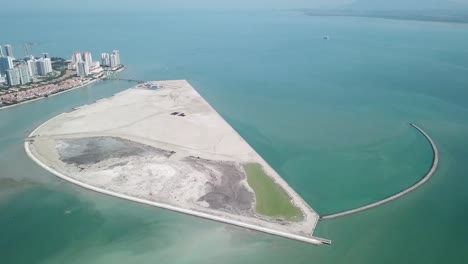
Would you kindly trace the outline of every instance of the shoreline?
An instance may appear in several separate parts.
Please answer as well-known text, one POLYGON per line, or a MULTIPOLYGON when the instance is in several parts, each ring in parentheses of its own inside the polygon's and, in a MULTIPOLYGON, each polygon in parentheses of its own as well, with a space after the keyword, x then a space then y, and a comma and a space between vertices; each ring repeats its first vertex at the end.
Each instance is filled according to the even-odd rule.
MULTIPOLYGON (((102 189, 79 181, 70 177, 66 176, 50 167, 45 164, 34 156, 30 148, 30 142, 26 141, 24 144, 24 148, 28 156, 41 167, 53 174, 64 180, 89 190, 108 195, 133 202, 156 207, 172 211, 202 218, 226 224, 230 224, 236 226, 253 230, 268 234, 282 237, 297 241, 315 245, 331 244, 330 240, 312 236, 308 237, 283 232, 263 227, 232 220, 222 217, 192 210, 177 207, 130 196, 129 195, 121 194, 108 190, 102 189)), ((34 130, 29 136, 30 138, 42 125, 34 130)))
MULTIPOLYGON (((320 218, 320 215, 306 202, 294 190, 270 165, 264 160, 262 156, 257 153, 254 148, 251 147, 249 143, 245 141, 235 129, 231 125, 231 129, 236 133, 238 137, 248 145, 257 155, 260 162, 259 163, 264 171, 273 179, 273 181, 283 189, 291 199, 292 203, 298 207, 302 212, 305 218, 310 218, 309 212, 311 212, 315 220, 311 234, 313 234, 320 218), (310 209, 308 212, 302 209, 304 208, 310 209)), ((224 119, 203 97, 194 89, 197 94, 206 102, 208 106, 220 119, 224 120, 224 119)), ((325 241, 324 244, 331 244, 331 240, 323 239, 321 240, 325 241)))
POLYGON ((422 129, 411 122, 411 126, 415 128, 420 133, 424 136, 431 146, 433 157, 432 164, 430 168, 424 177, 420 180, 414 184, 407 188, 391 196, 384 199, 364 206, 349 210, 333 214, 322 216, 318 220, 329 220, 357 213, 380 206, 397 199, 415 190, 420 187, 425 183, 433 176, 436 171, 438 167, 439 159, 439 155, 438 150, 436 145, 430 136, 422 129))
MULTIPOLYGON (((63 116, 65 112, 45 122, 31 132, 24 144, 27 155, 39 165, 58 177, 87 189, 127 200, 186 214, 224 223, 254 230, 265 233, 316 245, 327 244, 331 244, 330 240, 318 238, 312 236, 316 224, 318 220, 318 214, 304 201, 294 191, 263 159, 260 155, 243 140, 232 127, 228 127, 236 136, 246 144, 249 150, 251 149, 256 156, 258 156, 258 161, 268 173, 278 185, 286 191, 290 197, 292 203, 298 205, 304 213, 304 217, 310 219, 310 223, 305 226, 310 233, 292 233, 285 229, 257 223, 246 219, 239 219, 237 215, 234 218, 229 215, 215 214, 201 210, 196 210, 192 208, 184 206, 174 205, 157 201, 154 202, 149 199, 127 194, 114 190, 110 190, 104 187, 98 187, 91 183, 76 178, 71 176, 66 176, 64 172, 59 172, 53 163, 49 163, 47 159, 44 160, 41 154, 37 152, 35 140, 36 134, 40 133, 41 129, 54 119, 63 116)), ((175 85, 187 85, 209 108, 215 116, 224 122, 225 121, 196 91, 187 81, 174 81, 170 82, 166 81, 164 82, 155 82, 155 84, 162 84, 170 86, 175 85)), ((147 144, 153 147, 154 143, 148 144, 145 140, 139 143, 147 144)), ((213 153, 209 155, 224 155, 220 153, 213 153)), ((295 230, 302 228, 298 225, 295 230)), ((137 142, 141 140, 132 139, 137 142)))
MULTIPOLYGON (((49 95, 46 97, 44 96, 36 98, 29 100, 24 101, 16 104, 5 106, 0 106, 0 111, 3 110, 11 108, 25 104, 34 102, 40 100, 56 96, 70 91, 88 86, 99 81, 101 81, 107 79, 107 77, 105 78, 99 78, 91 81, 85 84, 81 85, 53 94, 49 95)), ((125 70, 127 68, 125 67, 122 68, 112 73, 114 74, 125 70)))

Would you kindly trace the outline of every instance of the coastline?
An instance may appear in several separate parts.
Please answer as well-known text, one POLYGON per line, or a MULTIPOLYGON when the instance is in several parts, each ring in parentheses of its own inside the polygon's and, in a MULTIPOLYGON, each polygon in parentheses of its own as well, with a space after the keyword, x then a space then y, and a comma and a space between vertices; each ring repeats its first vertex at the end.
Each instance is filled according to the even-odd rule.
MULTIPOLYGON (((107 78, 108 77, 104 78, 99 78, 91 81, 85 84, 81 85, 53 94, 46 96, 48 97, 43 96, 38 98, 33 99, 24 101, 16 104, 6 106, 2 106, 0 107, 0 111, 3 110, 11 108, 25 104, 34 102, 40 100, 56 96, 70 91, 88 86, 99 81, 101 81, 107 78)), ((125 70, 127 68, 125 67, 122 68, 114 72, 113 73, 113 74, 118 73, 125 70)))
MULTIPOLYGON (((283 188, 283 189, 291 199, 292 203, 300 208, 305 218, 311 218, 315 219, 313 227, 311 234, 314 234, 317 224, 320 219, 320 215, 306 202, 294 190, 269 164, 264 160, 262 156, 257 153, 254 148, 249 145, 240 135, 233 127, 230 128, 236 133, 238 137, 248 145, 255 153, 258 157, 260 164, 267 174, 272 178, 274 182, 283 188), (302 210, 304 208, 308 208, 308 213, 306 210, 302 210)), ((208 106, 220 119, 225 120, 196 90, 194 91, 206 102, 208 106)), ((324 244, 331 244, 331 241, 323 238, 324 244)))
POLYGON ((364 206, 349 210, 337 213, 324 216, 321 216, 319 220, 329 220, 357 213, 380 206, 386 203, 390 202, 399 198, 415 190, 420 187, 425 183, 433 176, 437 169, 439 162, 439 155, 438 150, 436 145, 430 136, 422 129, 411 122, 411 126, 415 128, 420 133, 424 136, 431 146, 433 157, 432 164, 429 170, 424 177, 413 185, 391 196, 384 199, 364 206))
MULTIPOLYGON (((86 183, 77 180, 62 174, 51 167, 48 166, 36 157, 30 147, 30 141, 24 141, 24 148, 27 155, 36 163, 41 167, 58 177, 64 180, 89 190, 126 200, 160 208, 206 219, 218 222, 232 225, 257 231, 268 234, 282 237, 314 245, 324 245, 322 244, 330 245, 332 241, 325 239, 312 236, 309 237, 287 233, 260 226, 249 224, 219 216, 209 214, 188 209, 181 208, 166 204, 151 201, 126 195, 96 187, 86 183)), ((36 131, 40 129, 45 123, 43 123, 33 131, 31 133, 28 137, 33 137, 36 131)), ((53 118, 54 119, 66 113, 63 113, 53 118)))
MULTIPOLYGON (((36 134, 40 134, 44 136, 41 129, 55 119, 60 119, 65 113, 63 113, 42 124, 30 133, 29 137, 25 140, 24 147, 29 157, 41 166, 53 174, 65 180, 91 190, 124 199, 166 209, 203 218, 250 229, 299 241, 315 245, 326 244, 331 244, 330 240, 318 238, 312 236, 316 224, 318 220, 318 214, 297 194, 294 191, 263 159, 260 155, 253 150, 232 127, 229 126, 229 133, 234 133, 236 140, 240 140, 246 144, 247 148, 252 150, 252 155, 259 156, 257 160, 278 185, 286 191, 290 197, 292 203, 299 205, 303 209, 304 217, 310 221, 307 225, 306 229, 313 232, 295 233, 291 233, 288 229, 280 228, 256 222, 249 219, 244 219, 237 216, 233 217, 231 215, 217 214, 185 206, 174 205, 170 203, 163 203, 134 195, 123 192, 110 189, 103 186, 96 186, 95 184, 81 180, 71 176, 66 176, 64 171, 59 171, 54 162, 50 163, 48 159, 39 152, 36 146, 40 141, 36 140, 36 134)), ((225 121, 186 81, 175 81, 169 82, 153 82, 159 84, 170 86, 175 85, 187 85, 192 93, 197 95, 209 109, 214 116, 220 120, 225 121)), ((128 136, 113 135, 139 142, 138 138, 128 138, 128 136)), ((208 152, 209 156, 223 155, 215 151, 212 153, 208 152)), ((86 133, 87 138, 93 134, 86 133)), ((147 144, 148 142, 141 141, 140 143, 147 144)), ((125 93, 127 99, 128 93, 129 92, 125 93)), ((100 133, 101 136, 106 134, 100 133)))

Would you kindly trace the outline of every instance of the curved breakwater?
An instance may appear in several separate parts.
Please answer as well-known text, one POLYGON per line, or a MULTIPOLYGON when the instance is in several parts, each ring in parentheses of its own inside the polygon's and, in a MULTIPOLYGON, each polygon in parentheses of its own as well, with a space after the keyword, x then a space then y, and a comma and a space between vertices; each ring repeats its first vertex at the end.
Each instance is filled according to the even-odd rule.
POLYGON ((329 215, 321 216, 319 220, 328 220, 337 218, 352 214, 358 213, 362 211, 377 207, 389 202, 397 199, 409 193, 410 192, 415 190, 421 186, 429 180, 433 175, 437 169, 439 161, 439 155, 438 150, 436 145, 430 136, 422 129, 415 124, 411 124, 414 128, 418 130, 427 140, 430 144, 432 149, 433 155, 433 159, 431 167, 425 176, 419 181, 413 185, 402 191, 382 200, 357 208, 337 213, 329 215))

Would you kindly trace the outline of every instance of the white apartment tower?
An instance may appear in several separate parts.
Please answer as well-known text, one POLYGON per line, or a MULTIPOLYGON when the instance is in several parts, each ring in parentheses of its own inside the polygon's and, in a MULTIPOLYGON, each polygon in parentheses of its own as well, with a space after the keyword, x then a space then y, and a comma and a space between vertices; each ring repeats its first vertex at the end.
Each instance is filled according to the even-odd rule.
POLYGON ((21 84, 26 84, 31 82, 31 77, 29 73, 29 68, 27 64, 22 64, 18 66, 19 73, 20 79, 21 84))
POLYGON ((35 77, 37 74, 36 62, 33 58, 32 60, 28 60, 27 62, 29 73, 31 77, 35 77))
POLYGON ((43 59, 46 66, 46 72, 49 73, 53 71, 52 67, 52 63, 50 58, 45 58, 43 59))
POLYGON ((110 66, 110 54, 108 53, 102 53, 101 56, 101 65, 106 66, 110 66))
POLYGON ((74 52, 72 55, 72 62, 75 64, 82 61, 82 57, 81 53, 77 52, 74 52))
POLYGON ((113 69, 117 68, 120 64, 120 54, 118 50, 114 50, 110 56, 110 67, 113 69))
POLYGON ((42 76, 46 76, 47 74, 52 72, 52 67, 50 58, 45 58, 47 59, 42 58, 40 59, 35 61, 37 75, 42 76))
POLYGON ((9 86, 14 86, 19 85, 21 84, 21 80, 19 70, 18 68, 11 68, 12 69, 8 69, 6 72, 7 81, 9 86))
POLYGON ((115 55, 117 65, 118 67, 121 63, 120 62, 120 54, 119 50, 115 50, 111 53, 115 55))
POLYGON ((5 55, 10 57, 14 57, 12 47, 12 46, 8 44, 4 46, 5 50, 5 55))
POLYGON ((7 81, 10 86, 14 86, 22 84, 26 84, 31 82, 31 78, 29 74, 28 66, 27 64, 23 64, 14 68, 8 69, 6 72, 7 77, 7 81))
POLYGON ((117 59, 115 55, 114 54, 110 54, 110 64, 109 66, 113 69, 117 67, 118 66, 117 61, 117 59))
POLYGON ((91 67, 93 62, 92 61, 92 56, 90 52, 87 51, 82 53, 82 61, 87 63, 89 68, 90 67, 91 67))
POLYGON ((89 66, 88 63, 84 62, 78 62, 77 65, 77 76, 81 77, 85 77, 90 74, 89 66))
POLYGON ((14 64, 13 63, 13 59, 14 58, 6 56, 8 57, 0 57, 0 75, 6 75, 6 71, 9 69, 13 68, 14 64))

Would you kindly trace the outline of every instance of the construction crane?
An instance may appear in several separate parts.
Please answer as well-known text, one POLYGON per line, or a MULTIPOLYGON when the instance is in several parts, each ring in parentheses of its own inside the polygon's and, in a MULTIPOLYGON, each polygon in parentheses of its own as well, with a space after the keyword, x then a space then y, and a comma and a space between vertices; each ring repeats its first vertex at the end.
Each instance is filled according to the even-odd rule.
POLYGON ((25 57, 27 57, 31 55, 31 51, 33 46, 37 45, 37 43, 30 42, 26 42, 24 45, 24 49, 25 57))

